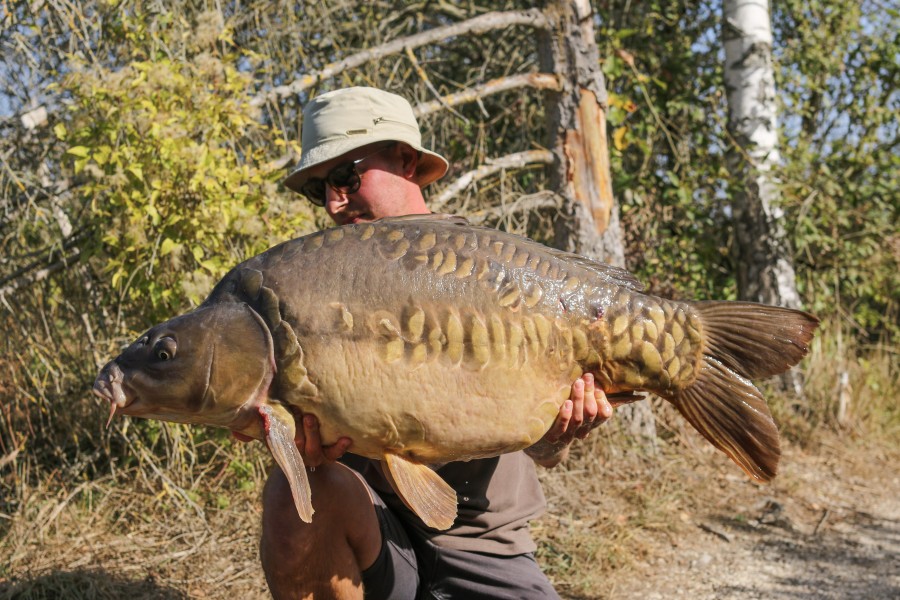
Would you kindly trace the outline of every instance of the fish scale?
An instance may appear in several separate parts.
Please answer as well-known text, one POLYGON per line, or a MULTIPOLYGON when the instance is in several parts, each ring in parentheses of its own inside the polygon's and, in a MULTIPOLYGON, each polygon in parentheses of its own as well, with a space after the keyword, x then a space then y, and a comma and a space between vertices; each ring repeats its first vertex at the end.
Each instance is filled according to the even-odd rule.
POLYGON ((455 494, 426 464, 498 455, 537 443, 553 423, 575 380, 589 371, 609 394, 651 390, 672 403, 697 430, 756 479, 766 481, 775 474, 780 453, 776 428, 761 393, 748 379, 780 373, 804 357, 817 320, 804 312, 747 303, 678 302, 644 294, 640 284, 626 271, 546 247, 515 235, 469 225, 457 218, 418 215, 334 228, 281 244, 233 268, 197 310, 157 326, 103 368, 95 384, 95 393, 111 402, 111 412, 226 427, 242 435, 265 440, 288 478, 301 519, 310 520, 309 486, 298 450, 290 443, 296 411, 317 416, 324 445, 346 436, 354 441, 349 451, 385 462, 400 495, 427 524, 440 529, 451 526, 455 513, 455 494), (158 343, 169 349, 164 364, 154 357, 158 343))

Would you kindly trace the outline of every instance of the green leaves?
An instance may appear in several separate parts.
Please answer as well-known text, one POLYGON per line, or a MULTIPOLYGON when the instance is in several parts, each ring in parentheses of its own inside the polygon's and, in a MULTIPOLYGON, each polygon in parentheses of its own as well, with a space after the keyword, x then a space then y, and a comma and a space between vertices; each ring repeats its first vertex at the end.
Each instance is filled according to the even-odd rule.
MULTIPOLYGON (((235 67, 241 55, 197 52, 180 59, 137 50, 138 59, 114 69, 84 65, 74 56, 59 89, 73 98, 67 120, 54 128, 55 135, 69 144, 65 154, 81 183, 76 189, 90 210, 89 220, 94 234, 91 252, 126 310, 148 323, 201 301, 213 283, 238 261, 297 234, 303 222, 299 212, 284 210, 284 202, 273 193, 272 181, 281 175, 266 168, 275 149, 273 130, 259 124, 250 102, 254 92, 253 80, 235 67), (265 219, 265 226, 247 226, 265 219)), ((123 25, 136 36, 144 25, 123 16, 123 25)), ((175 34, 163 28, 157 36, 175 34)))
MULTIPOLYGON (((798 284, 808 309, 825 318, 836 316, 866 337, 877 338, 899 334, 897 291, 900 286, 900 242, 896 225, 900 220, 900 134, 896 116, 900 110, 900 66, 897 62, 899 20, 897 14, 851 0, 787 1, 773 4, 781 160, 778 176, 785 224, 793 247, 798 284)), ((723 152, 734 144, 724 129, 726 117, 720 48, 721 24, 719 4, 650 0, 637 8, 629 2, 614 2, 601 12, 605 27, 598 38, 610 95, 612 173, 627 242, 627 264, 656 291, 700 297, 734 296, 730 248, 732 175, 723 152), (626 110, 626 102, 633 102, 635 111, 626 110)))
POLYGON ((899 335, 897 292, 900 287, 900 256, 896 223, 900 222, 900 153, 896 115, 900 107, 900 65, 884 57, 897 57, 897 32, 900 22, 896 13, 865 14, 873 6, 845 0, 824 0, 810 4, 793 0, 775 6, 776 48, 782 65, 778 83, 784 108, 784 168, 782 173, 784 206, 797 253, 798 277, 810 309, 822 316, 836 316, 863 336, 873 339, 899 335))

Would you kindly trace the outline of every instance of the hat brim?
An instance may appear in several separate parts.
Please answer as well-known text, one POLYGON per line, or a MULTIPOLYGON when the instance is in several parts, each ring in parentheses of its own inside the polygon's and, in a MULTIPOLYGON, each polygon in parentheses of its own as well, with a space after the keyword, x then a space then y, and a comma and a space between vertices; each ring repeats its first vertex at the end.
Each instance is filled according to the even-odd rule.
POLYGON ((291 190, 300 193, 303 185, 309 178, 309 171, 318 165, 344 155, 363 146, 378 142, 391 141, 400 141, 409 145, 421 153, 415 175, 415 181, 419 187, 423 188, 441 178, 447 171, 449 167, 448 161, 440 155, 417 145, 390 137, 379 138, 375 135, 364 140, 354 139, 346 139, 332 140, 302 153, 300 165, 283 180, 284 186, 291 190))

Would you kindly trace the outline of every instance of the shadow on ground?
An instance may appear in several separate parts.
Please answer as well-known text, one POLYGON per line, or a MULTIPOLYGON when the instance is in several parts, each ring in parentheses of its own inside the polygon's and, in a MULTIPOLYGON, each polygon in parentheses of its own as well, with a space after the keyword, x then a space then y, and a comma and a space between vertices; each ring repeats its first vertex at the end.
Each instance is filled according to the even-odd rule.
POLYGON ((768 527, 768 532, 755 531, 756 544, 752 552, 769 581, 765 586, 745 581, 738 581, 718 587, 717 591, 723 598, 738 598, 759 597, 761 592, 768 598, 793 599, 808 598, 841 600, 847 598, 863 598, 875 600, 900 598, 900 578, 896 569, 896 557, 900 552, 900 525, 897 521, 860 512, 852 512, 843 516, 832 527, 826 526, 816 534, 803 534, 790 527, 768 527))
POLYGON ((121 599, 138 600, 184 600, 189 598, 184 592, 156 582, 152 577, 136 580, 129 579, 124 576, 97 569, 85 569, 72 571, 54 571, 35 576, 4 581, 0 579, 0 600, 117 600, 121 599))

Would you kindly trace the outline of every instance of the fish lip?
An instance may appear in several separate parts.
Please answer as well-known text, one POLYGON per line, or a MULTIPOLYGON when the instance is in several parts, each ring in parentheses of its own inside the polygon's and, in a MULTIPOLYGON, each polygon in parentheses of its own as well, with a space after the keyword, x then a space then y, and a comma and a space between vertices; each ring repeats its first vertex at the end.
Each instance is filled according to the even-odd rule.
POLYGON ((129 398, 124 389, 124 373, 115 361, 111 361, 101 372, 94 384, 92 388, 92 393, 96 396, 111 403, 120 409, 127 407, 134 402, 134 398, 129 398))

